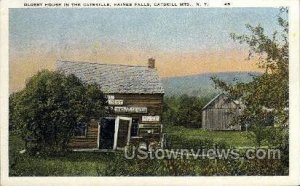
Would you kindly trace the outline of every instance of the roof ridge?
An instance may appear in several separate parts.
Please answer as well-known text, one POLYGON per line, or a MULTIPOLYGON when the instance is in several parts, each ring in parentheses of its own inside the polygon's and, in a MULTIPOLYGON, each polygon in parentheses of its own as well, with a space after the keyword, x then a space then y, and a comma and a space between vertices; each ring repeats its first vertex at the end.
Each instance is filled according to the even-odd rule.
POLYGON ((86 63, 90 64, 103 65, 119 66, 135 67, 144 67, 149 68, 145 65, 146 66, 138 65, 132 65, 120 64, 116 64, 100 63, 96 62, 82 61, 78 61, 62 60, 57 60, 57 62, 62 62, 77 63, 86 63))
POLYGON ((226 94, 223 92, 221 93, 220 93, 217 95, 206 104, 202 109, 203 111, 205 109, 211 104, 218 98, 223 95, 230 99, 231 99, 231 101, 235 104, 237 105, 241 105, 240 104, 235 102, 239 100, 234 99, 236 100, 234 100, 232 99, 226 94))
POLYGON ((217 95, 206 104, 202 109, 203 111, 205 109, 219 97, 222 95, 226 95, 223 93, 224 92, 220 93, 217 95))
POLYGON ((89 83, 95 83, 99 84, 102 91, 107 94, 113 93, 140 94, 164 94, 164 89, 160 78, 156 69, 154 70, 149 70, 149 67, 145 66, 138 66, 118 64, 107 64, 95 63, 79 61, 57 60, 56 65, 58 70, 62 71, 66 74, 73 74, 84 82, 89 83))

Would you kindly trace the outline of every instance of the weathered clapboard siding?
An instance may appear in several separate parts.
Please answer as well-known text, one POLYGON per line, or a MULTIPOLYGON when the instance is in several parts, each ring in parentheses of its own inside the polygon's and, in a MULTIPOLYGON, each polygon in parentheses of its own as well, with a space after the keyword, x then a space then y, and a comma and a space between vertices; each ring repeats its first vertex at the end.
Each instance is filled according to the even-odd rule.
POLYGON ((225 95, 224 94, 220 94, 212 100, 203 108, 202 113, 202 128, 210 130, 241 130, 241 128, 239 124, 233 125, 233 122, 235 118, 239 115, 241 107, 240 106, 238 102, 230 99, 225 95))
POLYGON ((69 141, 69 147, 74 148, 97 148, 98 125, 97 121, 93 120, 88 124, 87 129, 86 136, 74 137, 69 141))
MULTIPOLYGON (((143 141, 143 138, 150 138, 159 141, 161 132, 161 119, 163 108, 163 94, 154 94, 150 95, 144 94, 108 94, 113 95, 116 99, 123 100, 123 105, 119 106, 130 106, 143 107, 147 107, 147 113, 116 113, 112 116, 123 116, 127 117, 138 118, 140 126, 145 124, 145 126, 139 128, 139 137, 143 137, 139 140, 143 141), (153 115, 161 117, 159 121, 151 121, 153 122, 142 121, 142 116, 146 116, 149 115, 153 115), (148 132, 151 131, 151 133, 148 132)), ((69 143, 69 147, 74 148, 97 148, 98 132, 98 125, 97 121, 93 121, 88 124, 86 136, 82 137, 73 137, 69 143)), ((137 141, 137 139, 134 140, 137 141)))
MULTIPOLYGON (((66 74, 73 74, 85 83, 95 83, 99 85, 101 90, 108 98, 109 107, 116 111, 114 114, 109 114, 105 117, 128 117, 130 118, 139 124, 138 131, 138 136, 132 136, 132 141, 137 143, 140 139, 147 141, 160 140, 162 129, 161 118, 163 110, 163 100, 164 90, 156 68, 155 67, 155 59, 149 58, 147 66, 119 65, 121 64, 106 64, 70 61, 57 61, 57 69, 66 74), (146 121, 141 120, 144 117, 146 121)), ((99 125, 100 118, 98 118, 96 123, 91 122, 87 128, 86 136, 74 137, 70 140, 69 146, 76 148, 93 148, 100 147, 101 135, 101 124, 99 125)), ((119 129, 123 126, 119 125, 119 129)))

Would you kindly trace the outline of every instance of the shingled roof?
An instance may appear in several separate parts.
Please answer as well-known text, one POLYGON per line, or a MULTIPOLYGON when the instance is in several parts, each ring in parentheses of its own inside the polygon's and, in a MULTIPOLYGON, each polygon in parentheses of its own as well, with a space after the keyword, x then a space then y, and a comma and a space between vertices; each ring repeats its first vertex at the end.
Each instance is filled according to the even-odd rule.
POLYGON ((94 83, 98 84, 103 92, 107 94, 112 93, 117 93, 140 94, 163 94, 164 90, 156 69, 145 66, 136 66, 113 64, 107 64, 93 63, 83 62, 61 61, 57 61, 57 70, 58 70, 66 74, 73 74, 84 82, 89 83, 94 83))

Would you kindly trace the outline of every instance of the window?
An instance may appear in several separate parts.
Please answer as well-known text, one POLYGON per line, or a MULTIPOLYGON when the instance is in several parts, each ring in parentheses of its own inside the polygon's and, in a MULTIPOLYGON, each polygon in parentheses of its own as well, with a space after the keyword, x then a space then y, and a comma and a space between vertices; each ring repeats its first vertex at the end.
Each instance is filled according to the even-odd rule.
POLYGON ((138 119, 137 118, 133 118, 132 120, 131 133, 131 137, 139 136, 138 135, 138 119))
POLYGON ((78 123, 74 130, 74 135, 77 136, 86 136, 87 124, 85 123, 78 123))

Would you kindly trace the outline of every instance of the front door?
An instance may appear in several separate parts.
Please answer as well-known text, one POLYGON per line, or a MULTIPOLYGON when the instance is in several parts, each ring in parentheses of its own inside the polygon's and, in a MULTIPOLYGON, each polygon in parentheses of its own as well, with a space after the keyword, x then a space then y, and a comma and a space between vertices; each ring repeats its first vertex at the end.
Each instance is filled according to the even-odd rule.
POLYGON ((114 142, 115 124, 115 118, 102 118, 101 121, 101 125, 99 125, 99 130, 100 132, 99 137, 100 135, 99 144, 99 148, 102 149, 113 149, 114 142))
POLYGON ((114 148, 112 149, 122 149, 127 145, 128 145, 130 141, 131 129, 132 122, 132 118, 128 117, 120 117, 118 116, 115 121, 115 126, 114 143, 114 148))

